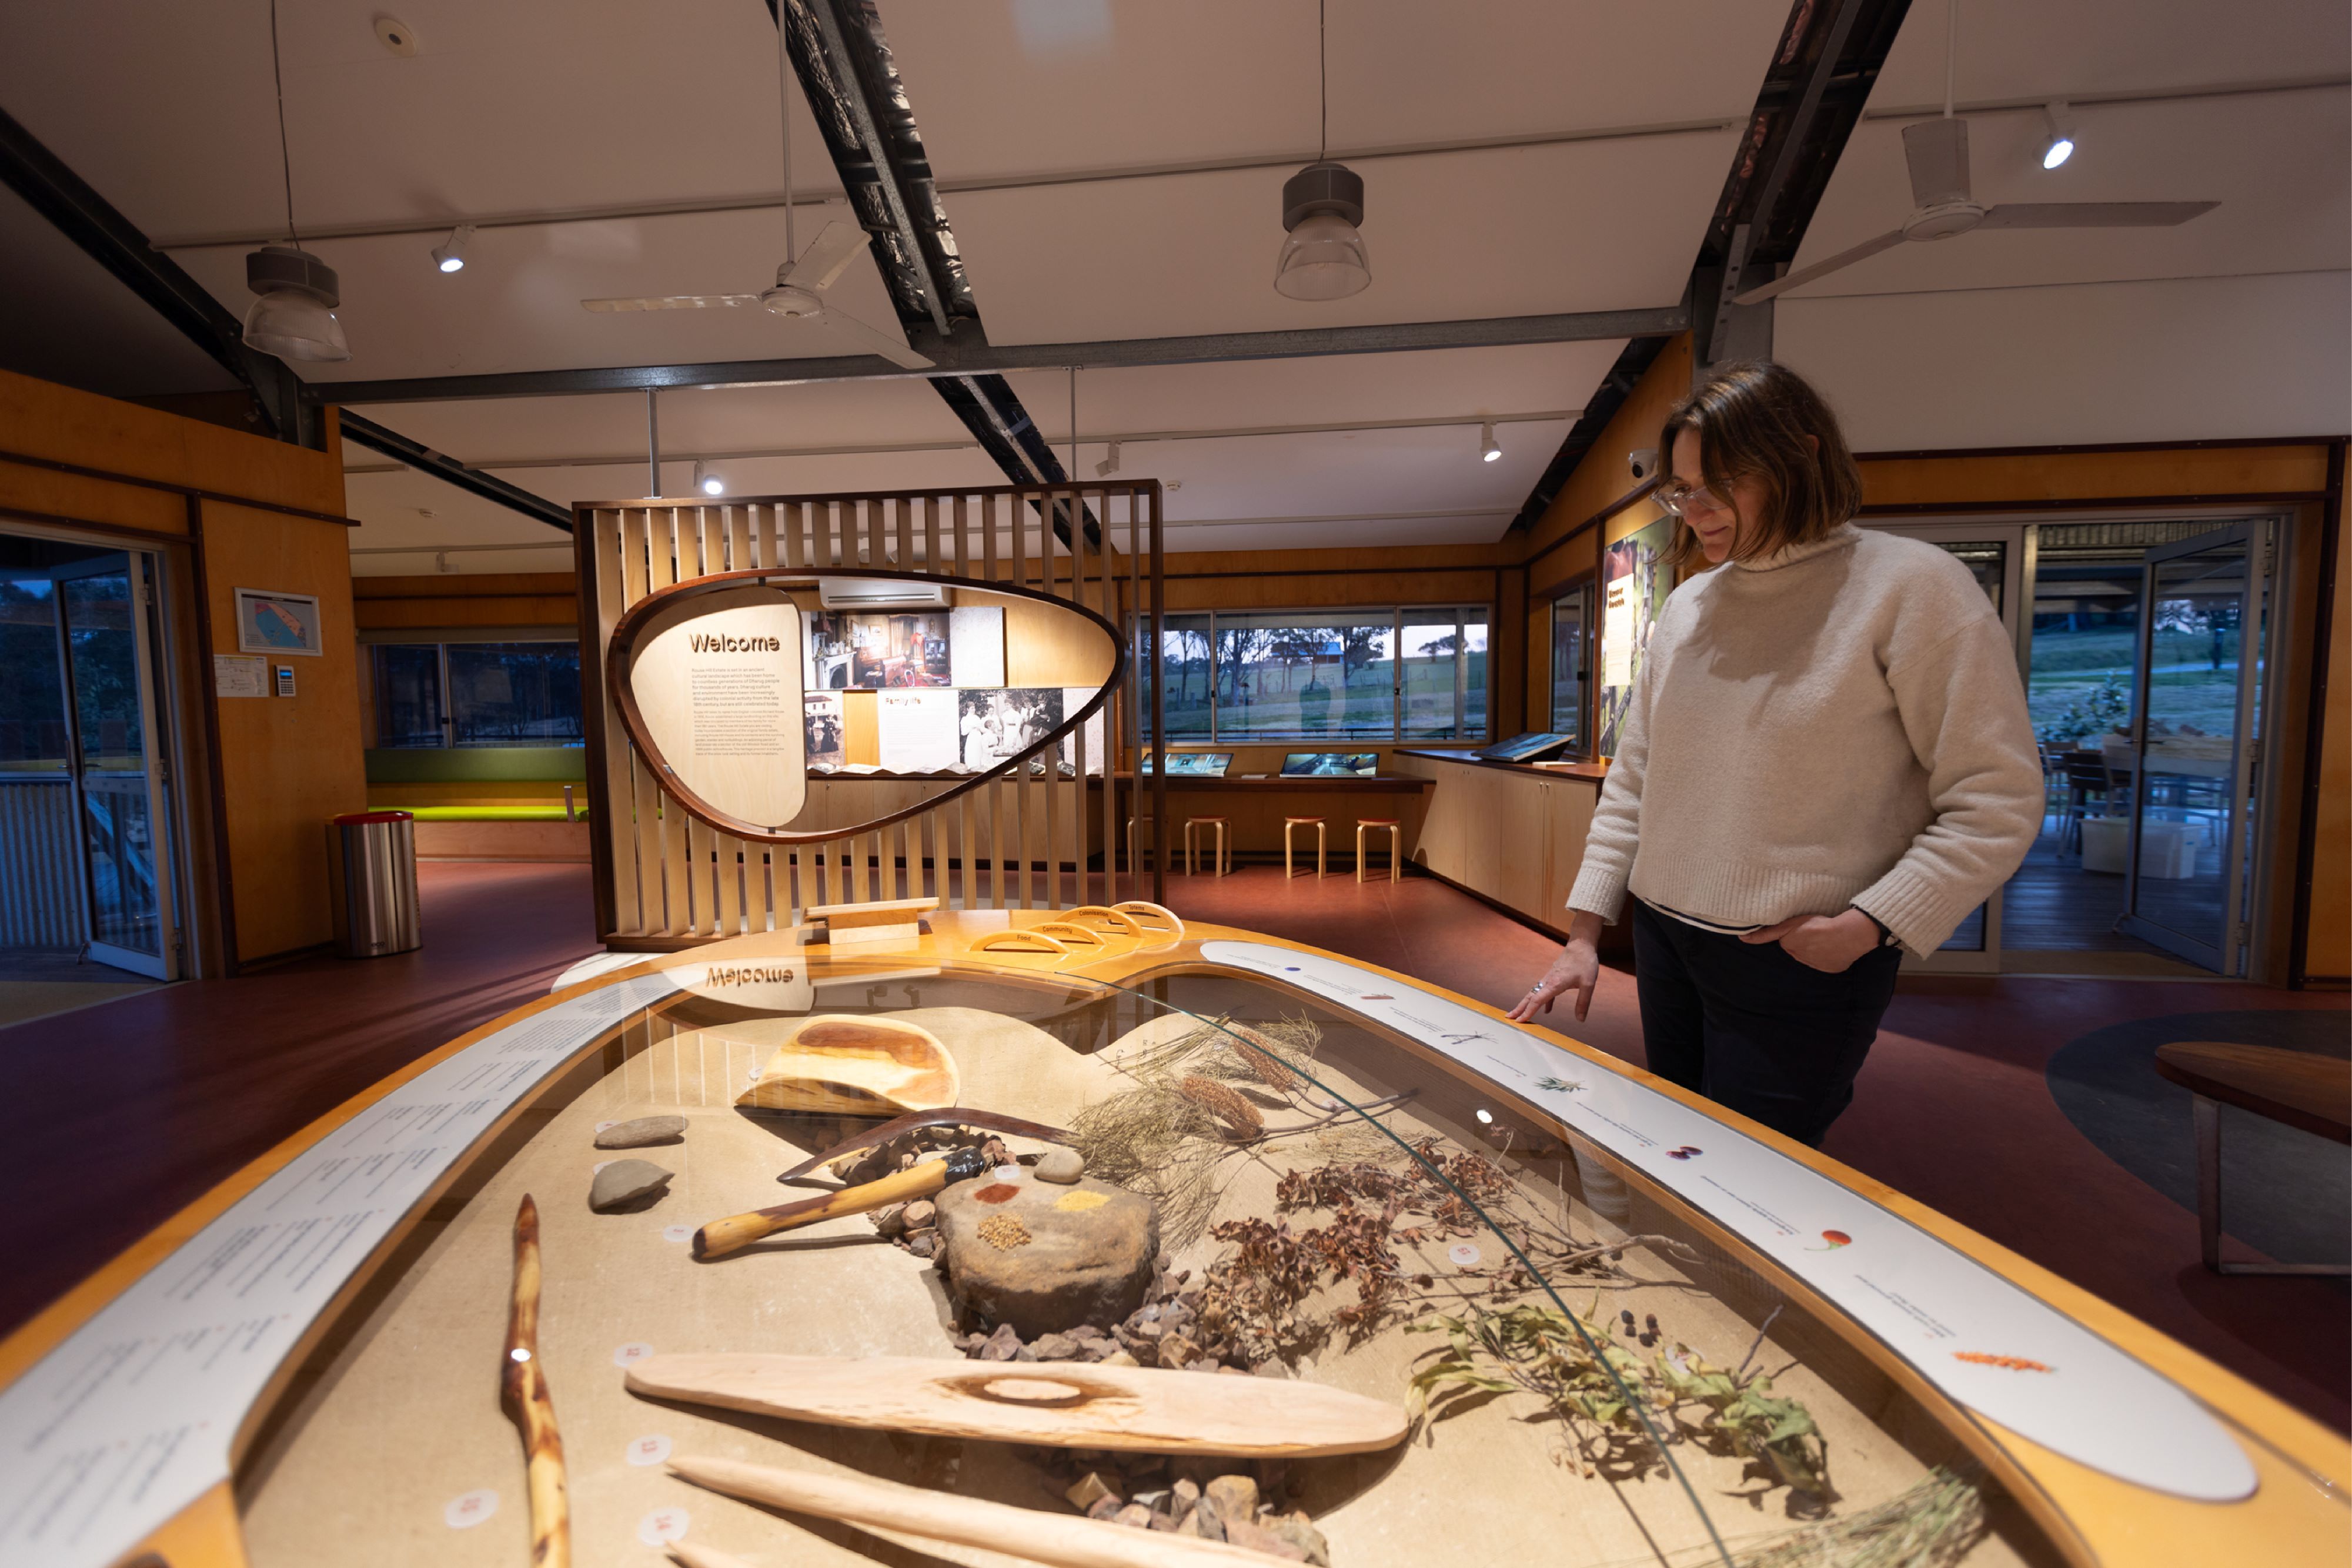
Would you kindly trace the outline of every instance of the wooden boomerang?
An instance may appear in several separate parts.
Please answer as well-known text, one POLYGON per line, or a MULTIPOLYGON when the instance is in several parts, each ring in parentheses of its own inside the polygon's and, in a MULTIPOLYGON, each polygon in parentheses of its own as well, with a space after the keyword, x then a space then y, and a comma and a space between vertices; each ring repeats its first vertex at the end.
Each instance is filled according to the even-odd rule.
POLYGON ((932 1126, 963 1125, 1056 1144, 1069 1144, 1073 1134, 1066 1130, 994 1113, 961 1107, 950 1107, 913 1112, 886 1122, 864 1134, 801 1162, 777 1176, 778 1182, 790 1182, 849 1154, 885 1144, 907 1133, 932 1126))

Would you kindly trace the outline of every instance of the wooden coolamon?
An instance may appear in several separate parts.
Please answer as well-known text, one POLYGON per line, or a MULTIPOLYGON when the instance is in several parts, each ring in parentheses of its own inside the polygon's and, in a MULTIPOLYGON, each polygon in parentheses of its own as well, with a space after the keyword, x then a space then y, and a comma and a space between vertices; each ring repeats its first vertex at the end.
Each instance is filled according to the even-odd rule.
POLYGON ((1143 687, 1144 653, 1162 640, 1161 492, 1158 481, 744 498, 716 505, 661 500, 583 504, 574 508, 593 846, 600 933, 613 948, 667 951, 743 933, 789 927, 806 906, 935 894, 950 908, 1054 908, 1162 895, 1165 784, 1156 768, 1146 789, 1119 768, 1145 701, 1158 734, 1159 683, 1143 687), (1101 760, 1085 758, 1085 727, 1075 736, 1078 776, 1034 776, 1016 758, 957 797, 925 806, 962 780, 837 776, 810 779, 809 800, 783 844, 738 838, 691 817, 664 793, 621 724, 603 670, 617 620, 647 594, 698 577, 747 570, 856 572, 860 569, 931 575, 950 587, 1021 587, 1093 612, 1121 632, 1127 668, 1103 711, 1101 760), (1145 845, 1149 876, 1127 854, 1130 842, 1145 845))

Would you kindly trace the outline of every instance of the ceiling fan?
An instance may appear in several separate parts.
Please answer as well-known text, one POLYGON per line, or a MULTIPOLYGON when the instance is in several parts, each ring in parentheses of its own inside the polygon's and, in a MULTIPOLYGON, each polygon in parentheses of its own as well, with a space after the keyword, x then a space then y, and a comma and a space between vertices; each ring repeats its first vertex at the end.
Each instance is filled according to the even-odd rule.
POLYGON ((2161 227, 2181 225, 2219 206, 2219 202, 2007 203, 1987 207, 1971 199, 1967 120, 1953 117, 1953 46, 1956 36, 1958 0, 1948 0, 1947 51, 1947 90, 1943 117, 1904 127, 1904 150, 1916 207, 1900 226, 1798 271, 1735 295, 1734 303, 1744 306, 1759 303, 1906 242, 1946 240, 1979 229, 2161 227))
POLYGON ((864 231, 852 225, 836 221, 826 225, 804 254, 779 267, 774 287, 759 293, 582 299, 583 308, 601 313, 755 306, 789 319, 810 320, 835 335, 912 371, 930 368, 934 361, 827 301, 825 292, 842 277, 866 242, 864 231))
POLYGON ((603 313, 757 306, 782 318, 809 321, 835 336, 909 370, 931 369, 935 361, 829 302, 825 293, 839 280, 867 239, 859 226, 840 222, 828 223, 804 253, 794 258, 790 126, 789 64, 783 30, 780 26, 778 52, 784 176, 785 261, 778 269, 774 287, 758 293, 582 299, 579 303, 588 311, 603 313))

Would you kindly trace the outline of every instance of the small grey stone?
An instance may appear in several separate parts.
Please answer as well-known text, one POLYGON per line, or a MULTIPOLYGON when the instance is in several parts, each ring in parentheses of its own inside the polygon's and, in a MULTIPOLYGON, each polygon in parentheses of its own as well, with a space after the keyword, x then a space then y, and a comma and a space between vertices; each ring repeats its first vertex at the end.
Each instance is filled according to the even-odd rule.
POLYGON ((642 1117, 619 1123, 595 1134, 594 1146, 601 1149, 619 1149, 646 1146, 679 1141, 688 1128, 687 1119, 680 1115, 669 1114, 642 1117))
POLYGON ((903 1236, 907 1229, 905 1205, 891 1205, 876 1211, 872 1218, 877 1231, 885 1238, 894 1239, 903 1236))
POLYGON ((1034 1359, 1041 1361, 1061 1361, 1074 1359, 1079 1353, 1079 1343, 1074 1337, 1066 1333, 1048 1333, 1037 1339, 1030 1348, 1034 1351, 1034 1359))
POLYGON ((990 1361, 1012 1361, 1022 1345, 1018 1333, 1010 1322, 1000 1324, 982 1346, 980 1353, 980 1359, 990 1361))
POLYGON ((1202 1539, 1221 1542, 1227 1538, 1224 1524, 1213 1501, 1204 1495, 1195 1505, 1192 1511, 1189 1521, 1191 1532, 1202 1539))
POLYGON ((1086 1167, 1085 1157, 1076 1149, 1065 1146, 1055 1146, 1041 1155, 1033 1169, 1033 1175, 1035 1179, 1058 1185, 1074 1185, 1083 1176, 1086 1167))
POLYGON ((1129 1527, 1149 1529, 1152 1521, 1152 1511, 1149 1507, 1131 1500, 1111 1515, 1111 1522, 1129 1527))
POLYGON ((932 1228, 936 1225, 936 1207, 930 1201, 919 1200, 906 1205, 902 1212, 902 1227, 908 1232, 932 1228))
POLYGON ((1308 1551, 1284 1533, 1263 1527, 1244 1518, 1235 1517, 1225 1520, 1225 1538, 1229 1543, 1284 1561, 1305 1562, 1309 1558, 1308 1551))
POLYGON ((940 1243, 939 1233, 933 1228, 909 1233, 905 1239, 908 1250, 919 1259, 931 1259, 937 1254, 940 1243))
POLYGON ((1258 1526, 1266 1532, 1288 1542, 1301 1552, 1306 1561, 1318 1568, 1329 1568, 1328 1546, 1326 1538, 1310 1522, 1303 1511, 1289 1514, 1269 1517, 1258 1526))
POLYGON ((1217 1477, 1209 1481, 1203 1490, 1204 1496, 1215 1505, 1220 1518, 1228 1521, 1249 1520, 1255 1517, 1259 1500, 1259 1490, 1256 1480, 1249 1475, 1233 1474, 1217 1477))
POLYGON ((589 1206, 597 1212, 607 1212, 627 1206, 651 1194, 662 1195, 674 1173, 641 1159, 622 1159, 608 1164, 594 1175, 589 1206))

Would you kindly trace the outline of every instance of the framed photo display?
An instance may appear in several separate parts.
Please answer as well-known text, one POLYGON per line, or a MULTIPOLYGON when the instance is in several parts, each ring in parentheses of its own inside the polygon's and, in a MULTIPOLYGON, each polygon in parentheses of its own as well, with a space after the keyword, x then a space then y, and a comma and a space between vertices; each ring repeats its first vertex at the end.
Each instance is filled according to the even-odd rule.
POLYGON ((234 591, 239 653, 253 654, 323 656, 318 598, 311 596, 238 588, 234 591))

